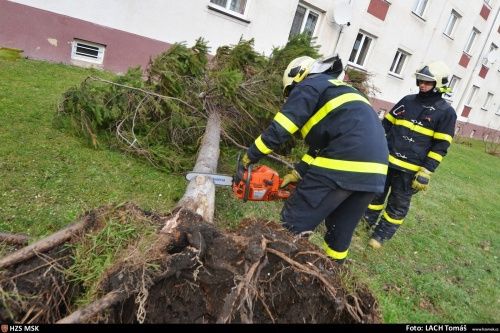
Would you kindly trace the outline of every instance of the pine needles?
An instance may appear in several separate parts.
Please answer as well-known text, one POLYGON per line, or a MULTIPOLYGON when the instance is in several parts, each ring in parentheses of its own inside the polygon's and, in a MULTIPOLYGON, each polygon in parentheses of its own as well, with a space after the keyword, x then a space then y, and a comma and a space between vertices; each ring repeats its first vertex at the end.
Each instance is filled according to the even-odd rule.
POLYGON ((269 59, 254 50, 252 40, 240 40, 237 45, 219 47, 214 57, 210 58, 207 42, 201 38, 190 48, 182 43, 177 43, 151 61, 144 74, 140 68, 131 68, 125 75, 117 76, 110 81, 90 76, 77 87, 68 90, 63 96, 58 108, 58 118, 79 134, 87 138, 94 147, 104 146, 117 149, 147 160, 156 167, 170 171, 186 170, 192 165, 203 134, 208 116, 212 112, 216 111, 221 115, 223 131, 227 143, 248 146, 267 126, 282 104, 281 76, 287 65, 293 58, 304 55, 318 57, 317 48, 308 36, 298 35, 291 39, 285 47, 275 49, 269 59))

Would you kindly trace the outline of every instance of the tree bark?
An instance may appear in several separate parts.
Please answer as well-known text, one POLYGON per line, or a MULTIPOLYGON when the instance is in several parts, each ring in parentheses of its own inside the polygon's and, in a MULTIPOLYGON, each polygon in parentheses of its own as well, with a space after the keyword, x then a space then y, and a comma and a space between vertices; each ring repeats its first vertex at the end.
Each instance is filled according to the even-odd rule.
MULTIPOLYGON (((178 203, 177 207, 188 209, 202 216, 205 221, 213 223, 214 212, 215 208, 215 186, 213 182, 210 178, 203 176, 198 176, 191 180, 187 187, 185 194, 178 203)), ((195 165, 193 169, 194 172, 209 173, 216 173, 220 151, 221 121, 218 112, 212 112, 209 116, 207 123, 205 132, 195 165)))
POLYGON ((82 231, 91 224, 92 220, 91 218, 87 218, 82 221, 71 225, 51 235, 36 242, 0 259, 0 269, 7 267, 30 258, 36 255, 36 253, 45 252, 69 240, 76 234, 82 231))
POLYGON ((22 234, 1 233, 0 234, 0 242, 4 242, 8 244, 17 245, 27 245, 29 240, 29 236, 22 234))

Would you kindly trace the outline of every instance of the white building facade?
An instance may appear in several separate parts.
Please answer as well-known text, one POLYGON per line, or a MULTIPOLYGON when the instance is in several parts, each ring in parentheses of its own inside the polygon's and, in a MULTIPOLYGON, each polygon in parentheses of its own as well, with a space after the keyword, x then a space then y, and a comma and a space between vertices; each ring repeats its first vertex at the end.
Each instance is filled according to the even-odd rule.
POLYGON ((0 0, 0 47, 20 48, 30 58, 100 67, 122 73, 129 67, 140 65, 145 67, 150 59, 176 42, 185 42, 190 47, 199 36, 208 41, 213 54, 218 46, 236 44, 241 39, 254 38, 256 50, 268 55, 274 47, 284 46, 291 34, 306 32, 315 37, 323 55, 338 53, 346 65, 372 74, 372 83, 380 92, 371 98, 376 112, 385 113, 404 95, 417 92, 414 72, 430 61, 444 60, 451 68, 451 84, 455 92, 448 98, 458 115, 457 133, 466 136, 498 141, 500 136, 500 37, 500 0, 307 0, 195 0, 183 1, 163 0, 91 0, 81 1, 55 0, 0 0))

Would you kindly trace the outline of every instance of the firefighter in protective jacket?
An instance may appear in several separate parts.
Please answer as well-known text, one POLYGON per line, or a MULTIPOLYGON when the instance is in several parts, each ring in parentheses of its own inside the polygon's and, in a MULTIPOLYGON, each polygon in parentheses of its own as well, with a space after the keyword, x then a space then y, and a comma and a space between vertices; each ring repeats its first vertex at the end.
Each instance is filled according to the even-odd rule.
POLYGON ((369 245, 374 248, 380 248, 383 242, 392 238, 396 231, 403 222, 409 210, 412 195, 422 190, 426 190, 431 176, 445 156, 453 138, 457 116, 454 109, 442 98, 442 94, 450 91, 447 87, 449 72, 448 66, 441 62, 432 62, 415 73, 419 93, 414 95, 407 95, 398 102, 385 117, 382 122, 386 133, 389 150, 389 170, 384 192, 376 197, 368 207, 363 218, 369 228, 374 229, 369 245), (386 198, 387 203, 384 209, 386 198))
POLYGON ((247 151, 242 160, 245 165, 256 162, 290 139, 294 133, 299 132, 310 148, 292 172, 285 176, 282 187, 286 186, 289 182, 298 182, 296 190, 285 203, 281 216, 282 222, 287 229, 296 234, 310 232, 324 220, 327 227, 323 247, 327 255, 340 263, 346 258, 354 229, 366 208, 377 192, 383 192, 388 166, 388 150, 383 128, 375 112, 364 95, 357 90, 337 78, 344 68, 338 55, 328 59, 316 61, 309 57, 301 57, 293 60, 286 69, 283 77, 284 93, 287 100, 268 128, 259 136, 247 151))

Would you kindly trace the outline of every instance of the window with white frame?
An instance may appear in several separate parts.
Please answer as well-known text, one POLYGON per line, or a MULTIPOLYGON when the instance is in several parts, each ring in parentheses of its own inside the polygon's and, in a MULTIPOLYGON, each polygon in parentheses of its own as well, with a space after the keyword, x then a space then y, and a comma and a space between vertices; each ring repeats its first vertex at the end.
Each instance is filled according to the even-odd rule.
POLYGON ((400 49, 398 49, 395 55, 389 71, 394 74, 401 75, 402 72, 404 68, 409 55, 408 53, 400 49))
POLYGON ((247 1, 248 0, 210 0, 211 3, 220 7, 226 10, 226 11, 235 13, 240 15, 244 15, 246 7, 247 1))
POLYGON ((470 54, 471 54, 472 50, 474 46, 475 41, 480 32, 475 28, 473 28, 469 36, 466 44, 464 50, 465 53, 470 54))
POLYGON ((89 62, 97 64, 102 64, 104 59, 105 45, 75 39, 72 43, 71 59, 89 62))
POLYGON ((367 56, 371 48, 372 44, 374 38, 362 32, 359 32, 354 43, 354 45, 349 58, 349 62, 356 64, 360 66, 364 66, 367 56))
POLYGON ((493 60, 493 61, 491 64, 488 59, 488 56, 489 58, 490 54, 494 54, 497 52, 498 48, 494 43, 492 43, 488 52, 485 56, 482 61, 483 65, 487 66, 488 67, 494 63, 495 63, 496 60, 493 60))
POLYGON ((419 16, 422 17, 424 16, 428 3, 428 0, 416 0, 415 5, 413 9, 413 12, 419 16))
POLYGON ((455 30, 455 28, 458 22, 461 17, 455 10, 452 10, 445 28, 444 30, 444 34, 450 37, 452 37, 455 30))
POLYGON ((470 106, 472 106, 472 101, 473 103, 474 98, 477 93, 480 87, 473 85, 465 103, 465 105, 470 106))
POLYGON ((449 83, 448 87, 451 88, 452 92, 454 92, 454 93, 458 90, 459 84, 461 80, 462 79, 454 75, 452 75, 452 76, 449 83))
POLYGON ((482 107, 480 108, 484 110, 488 110, 490 106, 490 104, 493 98, 493 93, 488 92, 486 98, 482 107))
POLYGON ((297 7, 290 32, 289 37, 302 33, 304 33, 310 36, 313 36, 320 14, 312 9, 300 3, 297 7))

